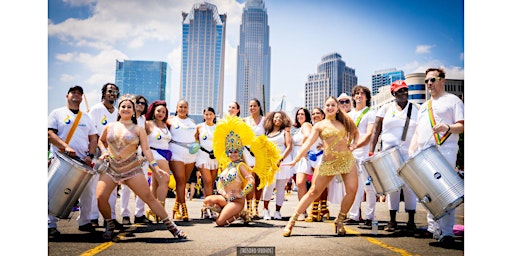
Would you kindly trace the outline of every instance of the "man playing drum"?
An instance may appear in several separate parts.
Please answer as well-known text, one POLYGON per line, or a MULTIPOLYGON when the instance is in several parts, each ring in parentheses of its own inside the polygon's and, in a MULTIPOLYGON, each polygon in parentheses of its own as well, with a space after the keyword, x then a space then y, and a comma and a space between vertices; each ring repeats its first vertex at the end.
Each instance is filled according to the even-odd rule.
MULTIPOLYGON (((380 135, 383 152, 397 146, 404 161, 408 159, 408 148, 411 142, 416 126, 416 118, 418 114, 418 105, 408 101, 408 87, 404 80, 398 80, 393 82, 390 88, 391 94, 395 97, 395 101, 387 104, 380 108, 376 115, 375 128, 373 132, 369 155, 373 155, 377 143, 380 135)), ((390 216, 390 220, 383 230, 393 232, 397 227, 396 214, 399 209, 400 199, 400 191, 403 190, 404 197, 405 211, 408 212, 408 221, 406 227, 408 231, 414 232, 416 228, 414 221, 415 211, 416 211, 417 199, 415 194, 406 183, 401 189, 387 193, 387 199, 390 216)))
MULTIPOLYGON (((90 116, 85 113, 80 113, 79 107, 82 100, 83 90, 81 86, 75 85, 69 89, 66 96, 67 102, 66 107, 56 109, 50 113, 48 120, 48 141, 51 145, 51 152, 60 151, 71 157, 77 157, 90 166, 96 150, 98 138, 96 129, 90 116), (73 125, 76 119, 78 124, 73 125), (71 138, 67 137, 71 132, 71 138)), ((89 219, 92 203, 95 199, 94 194, 84 191, 79 198, 80 204, 80 213, 77 219, 79 230, 93 232, 94 230, 89 219)), ((48 214, 48 234, 49 238, 53 238, 61 234, 57 229, 57 224, 58 218, 48 214)), ((47 199, 52 201, 52 198, 47 199)))
MULTIPOLYGON (((440 152, 454 168, 456 164, 458 149, 458 134, 464 132, 464 105, 461 99, 454 95, 445 91, 445 71, 441 68, 428 68, 425 73, 425 86, 432 98, 424 103, 419 110, 417 122, 417 127, 409 149, 409 155, 413 155, 418 150, 422 150, 433 144, 437 144, 440 152)), ((455 223, 455 208, 434 222, 433 214, 428 212, 427 216, 428 226, 428 231, 433 234, 433 238, 438 239, 443 246, 448 247, 453 246, 454 240, 453 227, 455 223)))

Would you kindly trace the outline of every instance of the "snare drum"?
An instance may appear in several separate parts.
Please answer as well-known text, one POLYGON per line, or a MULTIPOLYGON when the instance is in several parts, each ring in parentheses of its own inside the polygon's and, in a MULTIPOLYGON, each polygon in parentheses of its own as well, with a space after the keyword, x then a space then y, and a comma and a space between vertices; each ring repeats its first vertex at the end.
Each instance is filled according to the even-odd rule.
POLYGON ((91 178, 95 173, 92 168, 83 162, 74 159, 60 152, 55 152, 55 157, 49 167, 48 176, 48 212, 49 214, 62 219, 68 218, 74 204, 78 199, 91 178))
POLYGON ((463 203, 464 195, 464 181, 457 173, 440 152, 436 145, 432 145, 417 153, 409 159, 398 169, 398 173, 414 192, 420 201, 432 214, 436 220, 442 217, 448 212, 463 203))
POLYGON ((399 191, 404 184, 405 184, 401 177, 397 173, 398 168, 402 165, 404 161, 401 155, 397 146, 396 146, 384 151, 383 151, 364 161, 363 165, 371 178, 373 184, 375 188, 376 193, 382 195, 392 192, 399 191))

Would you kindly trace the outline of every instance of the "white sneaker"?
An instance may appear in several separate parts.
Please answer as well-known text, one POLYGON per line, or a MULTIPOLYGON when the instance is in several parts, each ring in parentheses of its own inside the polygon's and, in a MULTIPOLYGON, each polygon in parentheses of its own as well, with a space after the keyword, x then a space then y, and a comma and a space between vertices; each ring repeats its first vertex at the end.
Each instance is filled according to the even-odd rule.
POLYGON ((299 215, 297 219, 297 221, 305 221, 306 215, 307 214, 303 213, 299 215))
POLYGON ((266 220, 271 220, 270 214, 268 209, 264 209, 263 211, 264 215, 263 219, 266 220))
POLYGON ((279 220, 283 219, 282 218, 281 215, 279 211, 275 211, 274 218, 274 219, 279 220))

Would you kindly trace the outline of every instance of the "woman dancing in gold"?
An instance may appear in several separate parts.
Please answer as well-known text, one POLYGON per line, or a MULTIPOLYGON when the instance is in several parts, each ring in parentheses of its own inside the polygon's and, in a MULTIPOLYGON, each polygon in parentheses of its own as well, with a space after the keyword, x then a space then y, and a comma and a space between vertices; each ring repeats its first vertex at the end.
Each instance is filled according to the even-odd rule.
POLYGON ((326 118, 314 125, 309 137, 303 144, 295 159, 292 162, 280 164, 293 166, 306 154, 312 144, 320 137, 324 146, 324 155, 321 163, 318 169, 319 174, 315 176, 311 187, 308 191, 301 199, 298 204, 293 215, 289 220, 283 231, 283 236, 288 237, 290 236, 298 216, 306 210, 313 200, 320 196, 323 191, 335 175, 341 174, 346 190, 346 194, 342 199, 339 215, 334 221, 335 227, 335 232, 339 235, 345 235, 346 231, 343 226, 343 221, 353 202, 356 194, 358 183, 358 176, 354 158, 351 151, 355 149, 355 144, 350 144, 358 139, 359 134, 355 124, 349 116, 338 108, 338 100, 332 96, 327 98, 324 104, 324 110, 326 118))

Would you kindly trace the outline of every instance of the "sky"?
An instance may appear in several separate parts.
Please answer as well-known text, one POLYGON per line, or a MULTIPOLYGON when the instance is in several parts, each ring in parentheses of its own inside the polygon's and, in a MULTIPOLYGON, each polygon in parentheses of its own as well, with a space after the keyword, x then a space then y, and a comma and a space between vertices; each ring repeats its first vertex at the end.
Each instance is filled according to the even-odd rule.
MULTIPOLYGON (((449 79, 464 79, 464 10, 463 1, 425 0, 410 1, 406 0, 385 1, 371 0, 358 1, 336 0, 309 1, 305 0, 265 0, 270 30, 271 64, 270 109, 274 109, 284 97, 287 111, 304 105, 304 87, 308 75, 316 72, 322 56, 335 52, 340 54, 348 67, 355 69, 359 84, 371 87, 371 75, 380 70, 393 68, 403 70, 405 74, 425 71, 427 67, 445 67, 449 79)), ((76 84, 83 86, 89 107, 101 101, 100 88, 106 82, 115 82, 115 59, 166 61, 170 68, 167 75, 170 86, 169 106, 175 106, 179 96, 181 54, 182 12, 189 12, 196 1, 156 0, 143 1, 133 0, 49 0, 48 5, 48 112, 65 104, 65 96, 69 87, 76 84)), ((225 0, 212 0, 219 12, 227 15, 224 97, 224 110, 236 97, 236 65, 241 17, 245 1, 225 0)), ((81 106, 86 111, 86 103, 81 106)))

